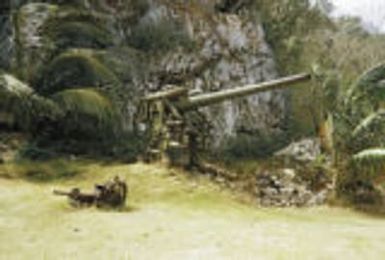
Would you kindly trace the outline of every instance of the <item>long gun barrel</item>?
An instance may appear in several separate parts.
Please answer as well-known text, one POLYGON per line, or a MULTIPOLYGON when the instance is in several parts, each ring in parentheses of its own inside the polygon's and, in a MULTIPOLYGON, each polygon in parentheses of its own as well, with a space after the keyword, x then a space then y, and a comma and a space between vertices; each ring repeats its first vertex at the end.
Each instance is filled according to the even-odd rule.
POLYGON ((303 73, 274 80, 257 84, 253 84, 226 90, 189 97, 185 100, 180 101, 177 105, 178 108, 182 110, 188 110, 193 109, 198 107, 202 107, 210 105, 234 98, 241 97, 271 90, 282 89, 290 86, 297 83, 308 81, 311 79, 311 74, 303 73))

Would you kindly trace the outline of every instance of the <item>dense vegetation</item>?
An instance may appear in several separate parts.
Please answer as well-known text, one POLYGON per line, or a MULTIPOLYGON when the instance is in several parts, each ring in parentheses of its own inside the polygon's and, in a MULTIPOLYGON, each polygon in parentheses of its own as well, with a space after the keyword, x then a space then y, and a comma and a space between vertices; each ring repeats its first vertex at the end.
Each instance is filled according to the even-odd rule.
POLYGON ((378 34, 371 34, 364 30, 359 19, 348 17, 333 21, 328 18, 327 14, 332 6, 326 1, 318 1, 316 6, 310 5, 308 1, 265 1, 261 0, 256 2, 260 8, 268 39, 276 53, 282 73, 287 73, 312 67, 316 80, 311 88, 302 88, 292 94, 293 124, 295 132, 300 135, 319 134, 323 142, 323 148, 332 155, 340 176, 338 181, 341 194, 348 195, 353 190, 358 188, 357 183, 361 185, 380 179, 384 169, 384 142, 382 137, 383 123, 382 119, 383 109, 383 81, 385 77, 383 63, 385 59, 385 36, 378 34))

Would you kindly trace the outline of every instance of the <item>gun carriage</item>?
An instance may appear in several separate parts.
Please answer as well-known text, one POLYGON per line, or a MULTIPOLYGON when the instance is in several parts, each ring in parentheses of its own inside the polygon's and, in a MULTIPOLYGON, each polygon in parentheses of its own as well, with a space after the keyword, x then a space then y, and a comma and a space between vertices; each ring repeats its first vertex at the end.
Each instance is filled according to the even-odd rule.
POLYGON ((187 164, 192 165, 197 163, 197 150, 206 148, 208 138, 210 134, 211 124, 198 109, 204 107, 212 105, 228 100, 247 96, 268 91, 288 88, 298 83, 309 81, 312 78, 310 74, 304 73, 257 84, 253 84, 215 92, 202 94, 194 96, 190 96, 187 88, 174 86, 168 86, 168 90, 158 92, 150 94, 141 99, 136 117, 136 129, 147 134, 149 138, 149 144, 146 153, 146 159, 150 160, 168 158, 172 164, 185 165, 187 164))

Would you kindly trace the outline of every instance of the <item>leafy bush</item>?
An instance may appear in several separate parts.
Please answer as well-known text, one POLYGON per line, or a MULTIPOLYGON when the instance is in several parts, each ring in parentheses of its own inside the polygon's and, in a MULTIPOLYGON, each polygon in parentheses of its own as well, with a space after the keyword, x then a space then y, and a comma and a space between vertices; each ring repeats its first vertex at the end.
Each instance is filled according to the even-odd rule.
POLYGON ((257 12, 261 20, 265 30, 268 43, 272 46, 278 60, 278 64, 283 73, 288 73, 295 72, 297 66, 293 67, 298 61, 302 54, 304 46, 306 46, 306 37, 317 30, 330 27, 331 23, 326 15, 325 15, 318 9, 312 6, 308 0, 280 0, 276 1, 264 0, 256 0, 254 3, 254 8, 257 12))
POLYGON ((33 142, 25 145, 19 149, 18 154, 18 158, 21 159, 25 159, 37 161, 42 160, 47 160, 52 159, 57 156, 57 154, 47 149, 42 148, 38 147, 37 143, 33 142))

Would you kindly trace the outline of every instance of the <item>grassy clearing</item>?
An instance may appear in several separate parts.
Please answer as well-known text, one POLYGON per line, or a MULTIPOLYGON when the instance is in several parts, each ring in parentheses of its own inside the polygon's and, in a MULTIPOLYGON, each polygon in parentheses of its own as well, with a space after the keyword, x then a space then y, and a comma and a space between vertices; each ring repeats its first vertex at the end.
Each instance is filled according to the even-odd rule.
POLYGON ((346 259, 382 259, 385 254, 383 243, 385 239, 385 220, 366 216, 347 210, 327 207, 308 209, 262 209, 241 203, 230 193, 221 189, 202 177, 195 177, 165 168, 161 165, 152 166, 140 164, 131 165, 97 164, 82 164, 82 174, 70 179, 63 179, 51 182, 33 183, 17 179, 0 179, 0 259, 346 259), (68 207, 64 198, 51 196, 52 188, 69 188, 75 185, 85 189, 116 174, 126 178, 130 187, 130 195, 126 208, 120 212, 91 209, 76 210, 68 207))

